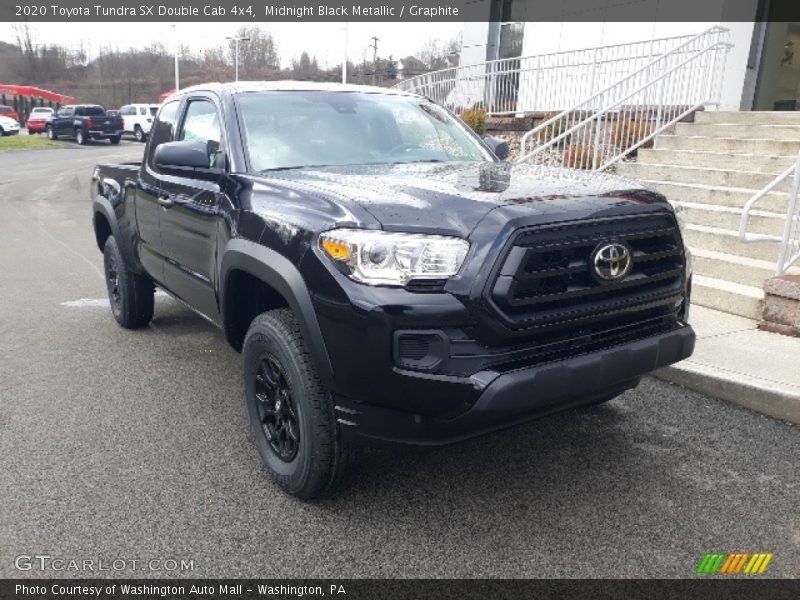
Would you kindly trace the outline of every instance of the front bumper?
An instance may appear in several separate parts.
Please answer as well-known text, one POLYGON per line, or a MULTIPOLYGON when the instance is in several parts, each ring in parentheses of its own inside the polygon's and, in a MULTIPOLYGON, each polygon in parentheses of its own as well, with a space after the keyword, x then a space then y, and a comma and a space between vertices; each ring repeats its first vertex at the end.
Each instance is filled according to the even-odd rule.
POLYGON ((367 445, 391 445, 436 446, 455 442, 520 423, 531 419, 577 406, 589 404, 615 396, 635 386, 644 374, 689 357, 694 349, 695 333, 688 324, 678 323, 674 330, 614 347, 566 359, 487 377, 482 385, 480 376, 471 378, 476 388, 481 387, 478 398, 468 410, 450 419, 439 418, 338 398, 335 409, 342 434, 351 443, 367 445))

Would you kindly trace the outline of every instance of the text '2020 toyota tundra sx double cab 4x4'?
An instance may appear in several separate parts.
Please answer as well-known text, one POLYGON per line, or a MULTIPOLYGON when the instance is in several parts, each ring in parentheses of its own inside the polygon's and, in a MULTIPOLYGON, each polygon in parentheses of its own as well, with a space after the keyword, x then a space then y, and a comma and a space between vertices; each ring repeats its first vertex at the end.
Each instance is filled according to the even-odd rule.
POLYGON ((443 108, 419 96, 375 88, 286 82, 214 84, 181 90, 162 106, 153 125, 142 164, 96 166, 91 191, 97 245, 104 253, 107 286, 114 318, 125 328, 145 327, 153 316, 156 285, 220 326, 232 346, 243 353, 246 409, 257 448, 279 486, 301 498, 313 498, 337 482, 358 446, 380 444, 437 445, 456 441, 570 407, 603 402, 636 385, 643 374, 690 356, 696 336, 687 321, 691 283, 690 261, 673 208, 663 197, 623 179, 502 163, 507 148, 496 139, 482 140, 443 108))

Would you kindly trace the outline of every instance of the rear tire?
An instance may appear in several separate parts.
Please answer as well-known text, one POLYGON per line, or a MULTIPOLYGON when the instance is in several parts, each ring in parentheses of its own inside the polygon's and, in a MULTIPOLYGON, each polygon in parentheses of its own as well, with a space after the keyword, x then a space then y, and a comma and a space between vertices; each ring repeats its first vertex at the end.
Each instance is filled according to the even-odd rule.
POLYGON ((106 282, 112 313, 116 321, 124 328, 133 329, 144 327, 152 320, 154 309, 154 286, 152 280, 146 276, 137 274, 130 270, 123 257, 113 236, 109 236, 104 247, 104 267, 106 282))
POLYGON ((86 139, 82 129, 79 128, 75 130, 75 135, 76 143, 79 145, 85 145, 86 141, 86 139))
POLYGON ((305 500, 314 498, 338 485, 356 455, 355 449, 343 445, 335 417, 332 395, 320 380, 303 339, 298 322, 288 309, 278 309, 263 313, 254 319, 246 335, 243 348, 246 410, 252 437, 264 463, 276 483, 286 492, 305 500))
POLYGON ((47 135, 48 139, 52 140, 56 140, 59 138, 58 137, 54 130, 52 126, 47 126, 47 135))
POLYGON ((109 138, 109 140, 112 145, 116 145, 120 143, 121 136, 113 136, 109 138))

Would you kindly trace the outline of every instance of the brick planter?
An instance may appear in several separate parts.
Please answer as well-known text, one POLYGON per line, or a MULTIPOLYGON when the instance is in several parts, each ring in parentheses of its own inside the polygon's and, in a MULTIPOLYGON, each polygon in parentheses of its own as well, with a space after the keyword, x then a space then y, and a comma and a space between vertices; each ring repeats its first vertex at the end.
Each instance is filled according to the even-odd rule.
POLYGON ((800 276, 794 275, 784 275, 768 279, 764 286, 765 296, 764 319, 759 325, 760 329, 793 336, 800 337, 800 276))

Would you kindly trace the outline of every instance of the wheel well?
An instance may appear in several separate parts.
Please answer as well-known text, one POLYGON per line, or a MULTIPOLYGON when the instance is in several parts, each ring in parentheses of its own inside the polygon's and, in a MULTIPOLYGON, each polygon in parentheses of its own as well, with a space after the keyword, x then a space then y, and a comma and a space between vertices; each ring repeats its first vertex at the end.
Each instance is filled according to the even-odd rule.
POLYGON ((228 274, 224 300, 225 311, 224 318, 226 336, 229 342, 237 351, 241 350, 247 330, 255 317, 266 311, 278 308, 284 308, 289 306, 285 298, 273 288, 258 278, 244 271, 236 269, 228 274))
POLYGON ((112 234, 111 227, 106 217, 100 212, 95 212, 94 226, 96 239, 98 247, 102 252, 104 249, 105 243, 112 234))

